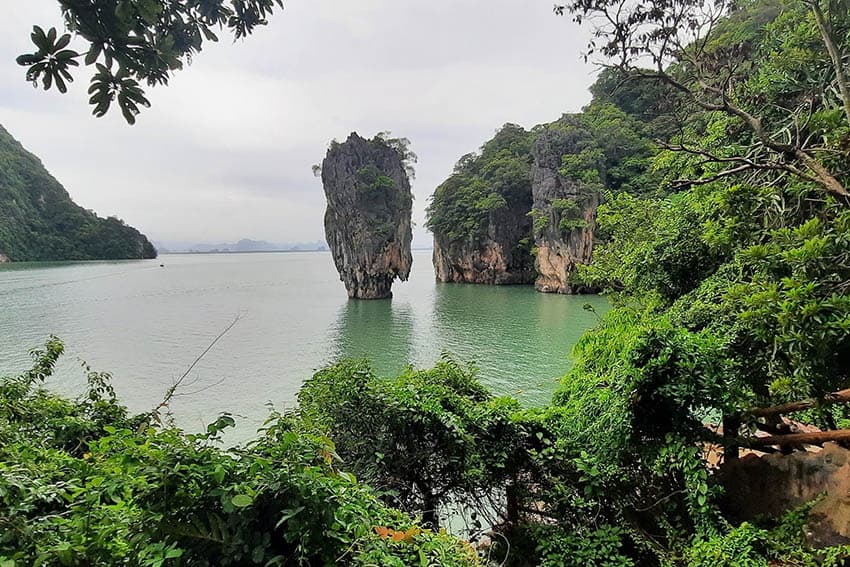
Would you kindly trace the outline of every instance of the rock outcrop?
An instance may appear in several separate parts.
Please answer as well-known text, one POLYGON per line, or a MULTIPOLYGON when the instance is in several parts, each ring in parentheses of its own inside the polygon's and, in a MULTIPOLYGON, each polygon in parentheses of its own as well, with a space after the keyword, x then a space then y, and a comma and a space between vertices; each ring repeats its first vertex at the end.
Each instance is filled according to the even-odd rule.
POLYGON ((486 235, 482 237, 469 237, 459 242, 451 240, 442 235, 435 235, 433 255, 433 263, 437 280, 443 282, 469 283, 498 285, 531 284, 534 280, 534 273, 533 259, 530 254, 530 243, 531 221, 528 215, 531 199, 529 186, 528 206, 506 208, 493 213, 487 225, 486 235))
POLYGON ((388 298, 392 296, 391 287, 395 279, 407 280, 412 263, 411 246, 412 234, 411 222, 412 194, 402 151, 378 136, 370 141, 353 132, 344 143, 332 143, 322 164, 321 176, 327 200, 325 219, 325 234, 338 271, 350 298, 367 299, 388 298))
POLYGON ((825 443, 822 450, 812 451, 800 451, 785 455, 776 453, 759 456, 749 454, 738 460, 725 463, 721 469, 720 480, 724 490, 723 507, 728 515, 738 521, 744 521, 767 517, 778 518, 789 511, 816 500, 817 502, 809 513, 806 529, 808 542, 815 547, 850 544, 850 451, 833 443, 825 443))
POLYGON ((570 277, 578 265, 590 263, 592 257, 596 220, 596 213, 599 203, 599 192, 577 181, 564 178, 560 173, 564 155, 578 153, 576 131, 567 123, 541 131, 533 143, 532 189, 533 201, 532 212, 536 251, 535 266, 537 273, 535 288, 540 292, 569 294, 593 291, 571 282, 570 277))
POLYGON ((520 126, 508 123, 498 130, 493 138, 482 146, 479 153, 468 154, 460 158, 451 175, 435 191, 428 209, 427 225, 435 235, 433 262, 437 281, 496 285, 507 284, 531 284, 534 280, 533 259, 531 255, 531 220, 528 214, 532 206, 531 185, 531 133, 520 126))

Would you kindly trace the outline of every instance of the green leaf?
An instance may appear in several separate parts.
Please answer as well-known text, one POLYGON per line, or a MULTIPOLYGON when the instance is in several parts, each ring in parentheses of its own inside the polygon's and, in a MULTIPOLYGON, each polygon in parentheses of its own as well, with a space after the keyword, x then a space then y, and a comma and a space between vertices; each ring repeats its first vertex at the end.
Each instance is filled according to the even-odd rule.
POLYGON ((283 524, 304 510, 306 508, 303 506, 299 506, 298 508, 285 510, 283 514, 276 524, 274 528, 279 528, 283 524))
POLYGON ((253 505, 253 497, 249 495, 245 494, 240 494, 235 496, 230 500, 234 507, 240 508, 244 508, 253 505))
POLYGON ((64 49, 70 43, 71 39, 71 34, 64 34, 56 43, 53 48, 57 51, 64 49))
POLYGON ((213 477, 219 485, 222 483, 225 477, 225 472, 222 466, 218 465, 215 469, 212 474, 213 477))
POLYGON ((33 26, 33 31, 31 34, 31 38, 33 42, 40 50, 44 52, 48 52, 50 47, 47 36, 42 28, 36 25, 37 26, 33 26))

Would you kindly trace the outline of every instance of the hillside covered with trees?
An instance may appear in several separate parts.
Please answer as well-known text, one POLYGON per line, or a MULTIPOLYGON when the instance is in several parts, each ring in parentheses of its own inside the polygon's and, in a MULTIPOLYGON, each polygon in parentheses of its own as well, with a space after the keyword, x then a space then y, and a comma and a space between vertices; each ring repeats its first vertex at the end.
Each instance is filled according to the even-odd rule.
POLYGON ((132 259, 156 258, 156 250, 145 236, 116 217, 102 218, 74 203, 62 185, 47 171, 38 158, 26 150, 0 125, 0 209, 4 213, 0 217, 0 254, 13 261, 132 259))

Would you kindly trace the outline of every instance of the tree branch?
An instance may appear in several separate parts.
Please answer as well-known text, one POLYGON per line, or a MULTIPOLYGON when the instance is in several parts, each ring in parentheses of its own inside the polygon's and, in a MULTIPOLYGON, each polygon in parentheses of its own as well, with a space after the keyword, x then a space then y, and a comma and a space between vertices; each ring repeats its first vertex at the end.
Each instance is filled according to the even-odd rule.
POLYGON ((850 388, 831 393, 819 399, 815 398, 762 408, 752 408, 744 412, 745 415, 758 418, 790 413, 812 409, 819 406, 850 402, 850 388))
POLYGON ((175 395, 177 390, 199 362, 208 354, 217 343, 222 338, 234 327, 241 318, 238 314, 230 324, 221 331, 196 358, 182 375, 168 388, 162 401, 152 410, 151 414, 155 419, 159 420, 159 413, 163 408, 167 407, 170 402, 175 395))
POLYGON ((831 31, 822 10, 820 6, 819 0, 806 0, 806 3, 810 8, 815 17, 820 34, 832 62, 843 104, 846 117, 850 126, 850 86, 848 86, 848 81, 844 73, 843 59, 841 54, 833 41, 831 31))
POLYGON ((850 430, 837 430, 823 431, 808 433, 801 433, 760 437, 755 437, 740 441, 741 446, 751 448, 755 448, 771 446, 786 446, 807 444, 810 445, 821 445, 828 442, 850 442, 850 430))

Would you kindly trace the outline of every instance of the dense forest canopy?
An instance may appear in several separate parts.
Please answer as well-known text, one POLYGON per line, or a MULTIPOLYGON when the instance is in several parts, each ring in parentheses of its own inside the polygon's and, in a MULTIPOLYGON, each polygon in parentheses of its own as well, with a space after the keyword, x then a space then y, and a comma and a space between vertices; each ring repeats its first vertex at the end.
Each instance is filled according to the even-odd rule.
POLYGON ((658 183, 647 175, 656 140, 675 131, 681 119, 676 113, 675 94, 667 86, 633 80, 635 74, 605 68, 591 87, 592 102, 579 113, 565 115, 553 122, 534 126, 529 132, 519 125, 508 123, 497 130, 493 138, 484 143, 478 152, 465 155, 458 160, 451 175, 435 190, 427 209, 427 227, 436 234, 446 236, 451 240, 481 237, 486 229, 489 214, 498 209, 530 205, 532 156, 532 146, 541 135, 554 131, 571 136, 570 153, 563 153, 560 173, 566 178, 593 185, 594 190, 629 191, 635 193, 658 190, 658 183))
POLYGON ((0 125, 0 210, 4 211, 0 219, 0 253, 13 261, 128 259, 155 258, 157 252, 146 237, 116 217, 103 218, 76 205, 59 182, 49 174, 37 157, 27 151, 0 125))
POLYGON ((665 89, 626 82, 629 76, 616 71, 605 71, 593 87, 594 100, 579 113, 562 115, 559 119, 527 130, 516 124, 506 124, 477 152, 461 157, 449 178, 437 187, 428 206, 426 225, 435 235, 435 267, 439 278, 500 284, 533 283, 542 291, 591 290, 582 284, 571 284, 576 265, 590 261, 594 238, 596 206, 602 198, 622 192, 659 194, 664 191, 650 166, 658 148, 655 138, 671 130, 677 119, 663 112, 672 105, 669 98, 657 96, 665 89), (499 270, 510 272, 512 276, 492 277, 499 270), (628 84, 628 94, 618 92, 622 84, 628 84))
POLYGON ((486 229, 489 217, 492 212, 501 208, 511 208, 517 206, 528 208, 530 204, 531 180, 530 168, 531 160, 531 134, 520 126, 513 124, 505 124, 492 139, 483 145, 479 154, 467 154, 459 159, 451 176, 437 188, 428 207, 427 227, 437 234, 445 234, 452 240, 481 237, 486 229))

